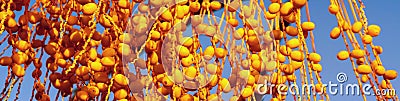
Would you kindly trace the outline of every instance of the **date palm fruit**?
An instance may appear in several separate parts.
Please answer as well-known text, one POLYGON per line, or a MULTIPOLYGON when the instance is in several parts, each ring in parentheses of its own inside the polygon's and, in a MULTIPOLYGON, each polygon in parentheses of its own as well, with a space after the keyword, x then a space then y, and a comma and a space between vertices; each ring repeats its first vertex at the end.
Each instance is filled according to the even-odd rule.
POLYGON ((296 61, 303 61, 304 60, 304 56, 303 52, 296 50, 297 51, 292 51, 290 55, 291 58, 296 61))
POLYGON ((373 37, 375 37, 379 35, 381 30, 381 28, 377 25, 369 25, 367 28, 368 32, 367 30, 367 34, 373 37))
POLYGON ((288 35, 293 36, 297 36, 298 35, 298 31, 296 27, 291 26, 287 26, 285 29, 285 31, 288 35))
POLYGON ((296 48, 300 46, 300 40, 296 38, 292 38, 294 39, 290 39, 290 40, 286 42, 286 46, 287 46, 293 49, 294 48, 296 48))
POLYGON ((194 80, 197 75, 198 71, 197 70, 194 66, 191 66, 187 68, 184 70, 185 77, 186 79, 192 81, 190 80, 194 80))
POLYGON ((292 50, 292 49, 287 46, 289 45, 285 46, 281 46, 279 49, 279 52, 283 55, 285 56, 289 56, 291 54, 292 50))
POLYGON ((311 31, 315 29, 315 24, 312 22, 303 22, 301 25, 302 29, 305 31, 311 31))
POLYGON ((271 14, 270 12, 266 12, 265 15, 268 20, 271 20, 275 18, 276 16, 276 14, 271 14))
POLYGON ((4 66, 8 66, 12 64, 13 62, 12 58, 10 57, 4 56, 0 58, 0 65, 4 66))
POLYGON ((118 100, 126 98, 128 96, 128 92, 124 89, 120 89, 116 91, 114 95, 114 98, 118 100))
POLYGON ((395 80, 393 79, 397 78, 398 73, 394 70, 387 70, 383 76, 385 79, 390 80, 395 80))
POLYGON ((278 3, 271 3, 268 8, 269 13, 274 14, 280 11, 280 4, 278 3))
POLYGON ((383 66, 374 66, 376 67, 372 66, 374 68, 374 72, 379 76, 380 76, 384 75, 386 70, 385 69, 383 66))
POLYGON ((223 48, 216 48, 214 52, 216 53, 214 53, 217 58, 224 58, 228 53, 228 51, 223 48))
POLYGON ((359 21, 355 22, 352 26, 352 32, 355 33, 359 33, 361 31, 362 27, 362 23, 359 21))
POLYGON ((179 54, 180 59, 181 58, 185 58, 185 57, 189 56, 190 52, 188 48, 183 46, 178 46, 179 54))
POLYGON ((130 5, 129 6, 130 2, 127 0, 119 0, 118 2, 118 6, 124 9, 128 9, 130 5))
POLYGON ((213 64, 207 64, 206 67, 205 71, 206 69, 207 73, 211 73, 209 74, 214 75, 216 72, 218 68, 217 65, 213 64))
POLYGON ((370 66, 368 65, 359 65, 357 69, 357 72, 361 74, 368 74, 372 72, 372 70, 370 66))
POLYGON ((244 98, 250 97, 253 93, 253 89, 251 87, 247 87, 243 89, 241 93, 241 96, 244 98))
POLYGON ((291 3, 293 2, 287 2, 283 4, 280 9, 280 13, 282 16, 286 16, 290 14, 292 11, 294 7, 295 6, 291 3))
POLYGON ((221 5, 222 6, 220 2, 218 1, 212 1, 210 4, 210 8, 213 10, 217 10, 221 9, 221 5))
POLYGON ((234 19, 235 18, 230 18, 228 21, 229 24, 234 27, 237 27, 239 23, 238 20, 234 19))
POLYGON ((371 44, 373 39, 373 37, 369 35, 364 35, 362 38, 362 42, 366 44, 371 44))
POLYGON ((323 71, 322 70, 322 65, 320 64, 312 64, 312 70, 319 72, 323 71))
POLYGON ((364 50, 358 49, 354 49, 356 50, 353 50, 350 54, 351 57, 359 59, 357 58, 361 58, 364 57, 365 53, 364 54, 364 50))
POLYGON ((339 11, 339 7, 337 5, 333 4, 331 4, 328 8, 329 12, 332 14, 336 15, 339 11))
POLYGON ((364 84, 365 83, 368 81, 368 75, 362 75, 361 80, 364 84))
POLYGON ((292 0, 294 7, 298 8, 302 8, 307 2, 307 0, 294 0, 293 1, 292 0))
POLYGON ((348 59, 350 54, 349 55, 348 51, 341 51, 337 54, 337 58, 340 60, 344 60, 348 59))
POLYGON ((85 91, 78 91, 77 93, 77 97, 81 100, 87 100, 89 97, 88 93, 85 91))
POLYGON ((118 84, 122 86, 127 86, 129 81, 128 82, 128 78, 127 78, 122 74, 116 74, 114 77, 114 81, 118 84))
POLYGON ((22 66, 21 68, 21 65, 14 64, 12 67, 12 73, 17 76, 19 77, 23 77, 25 74, 25 70, 22 66))
POLYGON ((340 36, 341 30, 339 27, 335 27, 331 30, 330 35, 330 36, 332 39, 336 39, 340 36))
POLYGON ((97 9, 97 4, 95 3, 88 3, 84 5, 83 8, 83 12, 82 10, 83 14, 90 15, 94 14, 94 13, 97 9))
POLYGON ((169 78, 171 77, 165 76, 162 80, 163 87, 164 86, 170 87, 175 83, 169 78))
POLYGON ((321 56, 317 53, 311 53, 309 54, 309 58, 312 62, 313 60, 313 63, 319 63, 321 60, 321 56))
POLYGON ((231 86, 229 82, 226 78, 222 78, 222 80, 221 78, 218 84, 220 85, 221 89, 224 93, 227 93, 231 91, 231 86))

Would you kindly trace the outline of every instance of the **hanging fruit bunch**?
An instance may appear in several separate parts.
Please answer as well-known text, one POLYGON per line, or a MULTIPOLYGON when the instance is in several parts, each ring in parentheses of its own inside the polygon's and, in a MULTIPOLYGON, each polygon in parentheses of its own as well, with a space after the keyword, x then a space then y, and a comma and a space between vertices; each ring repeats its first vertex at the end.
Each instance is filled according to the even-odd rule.
MULTIPOLYGON (((0 66, 8 68, 0 98, 6 100, 13 96, 18 101, 23 79, 33 80, 30 100, 48 101, 53 100, 107 100, 111 99, 123 101, 166 100, 194 101, 205 100, 215 101, 224 99, 223 94, 234 93, 229 97, 229 101, 261 100, 261 96, 272 96, 271 101, 277 101, 286 100, 287 96, 292 96, 294 100, 329 100, 329 96, 324 88, 320 73, 323 69, 320 63, 321 57, 316 50, 313 31, 316 27, 310 16, 308 0, 292 0, 288 1, 274 0, 267 1, 217 0, 72 0, 39 0, 35 1, 13 0, 2 0, 0 4, 0 32, 2 36, 0 44, 5 47, 0 54, 0 66), (302 85, 315 85, 315 90, 322 93, 318 95, 314 94, 296 94, 288 95, 279 93, 291 90, 299 91, 299 89, 288 89, 290 84, 295 84, 300 80, 302 85), (278 86, 265 89, 265 94, 259 89, 262 84, 284 85, 283 88, 278 86), (302 13, 307 16, 305 21, 300 20, 302 13), (10 94, 16 86, 17 92, 14 96, 10 94), (300 11, 305 8, 305 12, 300 11)), ((350 6, 356 22, 351 24, 346 10, 342 1, 332 0, 328 10, 338 18, 338 26, 331 31, 331 38, 336 39, 341 35, 345 40, 347 50, 339 52, 337 56, 339 60, 351 59, 359 85, 366 83, 375 84, 372 89, 393 89, 390 80, 397 78, 397 72, 393 70, 385 70, 379 57, 383 47, 372 45, 372 38, 378 36, 380 32, 380 27, 376 25, 368 25, 364 14, 362 2, 353 0, 350 6), (371 46, 376 60, 372 60, 368 52, 367 46, 371 46), (361 36, 362 44, 356 41, 356 32, 361 36), (352 42, 353 50, 348 47, 347 38, 352 42), (380 82, 376 76, 383 76, 384 80, 380 82)), ((390 99, 397 99, 397 95, 377 96, 377 100, 390 99)))
MULTIPOLYGON (((368 24, 367 18, 364 10, 365 6, 362 1, 349 0, 350 10, 347 10, 344 1, 336 0, 331 0, 329 8, 328 7, 329 12, 337 18, 338 25, 333 28, 330 33, 330 37, 333 39, 343 38, 346 49, 343 50, 337 53, 337 58, 343 61, 349 59, 352 64, 353 70, 358 82, 358 84, 360 87, 364 84, 368 84, 373 85, 372 87, 377 100, 398 100, 398 96, 392 93, 383 95, 378 92, 383 90, 394 89, 390 81, 396 79, 398 75, 397 71, 393 70, 386 70, 379 56, 383 51, 383 47, 373 44, 373 38, 378 36, 381 32, 381 28, 377 25, 373 24, 368 24), (379 81, 379 77, 382 77, 383 80, 379 81), (348 17, 352 15, 352 17, 348 17), (355 22, 351 22, 351 20, 355 22)), ((362 89, 361 92, 364 100, 366 100, 366 96, 362 89)))

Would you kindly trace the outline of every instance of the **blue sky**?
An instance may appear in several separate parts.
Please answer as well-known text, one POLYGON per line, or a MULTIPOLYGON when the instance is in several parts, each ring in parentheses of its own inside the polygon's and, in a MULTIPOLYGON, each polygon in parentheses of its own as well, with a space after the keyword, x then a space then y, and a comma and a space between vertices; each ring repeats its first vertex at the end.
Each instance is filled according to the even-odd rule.
MULTIPOLYGON (((329 13, 327 9, 330 4, 328 0, 309 0, 311 19, 316 25, 316 29, 313 31, 316 43, 317 51, 322 57, 321 63, 323 67, 323 71, 320 73, 322 77, 322 81, 326 83, 330 81, 337 83, 336 77, 337 73, 342 72, 346 73, 348 78, 347 82, 342 84, 355 84, 357 83, 351 64, 349 60, 344 61, 340 61, 336 59, 336 53, 342 50, 345 50, 345 46, 341 38, 334 40, 329 38, 329 33, 331 29, 337 25, 336 17, 329 13)), ((398 61, 397 59, 400 55, 397 50, 398 38, 400 34, 398 34, 397 26, 400 22, 399 15, 399 9, 397 6, 400 2, 400 1, 396 0, 388 0, 384 2, 382 1, 376 0, 363 1, 366 7, 365 9, 369 24, 376 24, 380 26, 382 30, 380 35, 373 40, 374 44, 382 46, 384 51, 380 56, 386 69, 392 69, 400 72, 398 61)), ((33 80, 30 74, 33 70, 34 67, 30 66, 28 69, 21 88, 21 93, 19 96, 19 100, 24 101, 29 100, 32 90, 33 80)), ((340 100, 343 101, 347 101, 362 100, 362 96, 350 96, 330 95, 330 99, 334 101, 340 100)), ((0 73, 0 78, 4 78, 8 75, 6 74, 7 68, 3 66, 0 67, 0 71, 4 71, 4 73, 0 73)), ((394 88, 400 89, 399 80, 392 80, 394 88)), ((12 92, 10 99, 15 99, 16 90, 14 89, 12 92)), ((224 71, 224 77, 228 76, 231 70, 226 70, 228 71, 224 71)), ((367 96, 367 100, 373 100, 376 98, 373 96, 367 96)), ((57 92, 55 90, 51 90, 49 95, 53 95, 57 92)), ((22 13, 17 11, 16 16, 16 20, 22 13)), ((4 88, 4 80, 0 84, 0 88, 4 88)), ((6 43, 0 45, 0 49, 4 48, 6 43)), ((10 49, 9 49, 5 56, 10 56, 10 49)), ((201 43, 208 43, 207 40, 202 40, 201 43)), ((287 96, 288 100, 291 100, 292 96, 287 96)), ((265 1, 266 5, 268 5, 270 1, 265 1)), ((6 33, 3 33, 0 37, 4 37, 6 33)), ((98 27, 98 30, 104 30, 100 27, 98 27)), ((303 16, 302 20, 305 21, 305 16, 303 16)), ((224 94, 225 96, 229 96, 231 94, 224 94)), ((31 4, 35 1, 31 1, 31 4)), ((383 78, 378 78, 381 80, 383 78)), ((43 72, 43 76, 45 72, 43 72)), ((47 56, 43 57, 46 58, 47 56)))

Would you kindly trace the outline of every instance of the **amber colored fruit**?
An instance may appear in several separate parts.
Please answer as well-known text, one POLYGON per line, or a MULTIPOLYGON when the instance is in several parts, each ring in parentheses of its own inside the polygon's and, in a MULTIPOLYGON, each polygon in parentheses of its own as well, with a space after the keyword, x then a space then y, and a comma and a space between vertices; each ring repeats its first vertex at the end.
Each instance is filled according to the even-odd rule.
POLYGON ((280 8, 280 4, 278 3, 271 3, 268 8, 268 10, 271 14, 275 14, 275 13, 279 12, 280 8))
POLYGON ((99 21, 102 26, 106 28, 110 28, 114 26, 113 25, 111 22, 112 20, 109 19, 113 19, 108 15, 104 14, 103 13, 100 17, 99 21))
POLYGON ((212 64, 208 64, 207 63, 206 68, 207 73, 209 73, 213 75, 216 73, 218 67, 216 66, 218 65, 212 64))
POLYGON ((326 87, 322 84, 319 83, 315 85, 315 88, 317 92, 323 92, 324 91, 325 93, 326 87))
POLYGON ((299 51, 295 50, 297 51, 292 51, 291 55, 290 56, 293 60, 298 61, 303 61, 304 60, 304 56, 303 52, 299 51))
POLYGON ((177 48, 179 51, 179 56, 180 58, 184 58, 188 56, 189 56, 190 52, 188 48, 183 46, 178 46, 178 48, 177 48))
POLYGON ((192 12, 198 12, 200 10, 200 6, 201 6, 199 2, 191 2, 189 5, 190 9, 188 9, 192 12))
POLYGON ((99 95, 100 93, 99 89, 95 86, 91 86, 89 87, 88 88, 88 92, 91 97, 95 97, 99 95))
POLYGON ((309 54, 309 58, 312 62, 313 60, 313 63, 319 63, 321 60, 321 56, 319 54, 315 53, 311 53, 309 54))
POLYGON ((351 57, 359 59, 357 58, 361 58, 364 57, 365 53, 364 54, 364 50, 358 49, 356 49, 352 51, 350 55, 351 57))
POLYGON ((345 59, 349 58, 350 53, 349 55, 348 51, 341 51, 337 54, 337 58, 340 60, 347 60, 345 59))
POLYGON ((232 27, 237 27, 239 23, 238 20, 232 18, 228 20, 228 22, 231 26, 232 24, 232 27))
POLYGON ((293 2, 287 2, 283 4, 280 9, 280 13, 282 16, 286 16, 290 14, 292 11, 294 7, 295 6, 291 3, 293 2))
POLYGON ((372 70, 370 66, 368 65, 359 65, 357 69, 357 72, 361 74, 368 74, 372 72, 372 70))
POLYGON ((373 37, 375 37, 379 35, 381 30, 381 28, 377 25, 369 25, 367 28, 368 32, 367 30, 367 34, 373 37))
POLYGON ((187 67, 193 64, 194 60, 194 58, 192 54, 189 54, 189 56, 185 58, 182 58, 181 61, 182 66, 187 67))
POLYGON ((373 39, 373 37, 369 35, 364 35, 362 38, 362 42, 366 44, 371 44, 373 39))
POLYGON ((1 57, 0 60, 0 65, 5 66, 7 66, 12 65, 10 64, 14 62, 13 61, 11 57, 3 56, 5 57, 1 57))
POLYGON ((380 83, 381 88, 386 89, 388 88, 388 84, 387 84, 386 80, 382 80, 381 85, 380 83))
POLYGON ((285 56, 281 54, 277 54, 277 59, 278 59, 280 63, 284 63, 286 61, 286 57, 285 56))
POLYGON ((386 70, 385 69, 383 66, 375 66, 377 67, 372 66, 374 70, 375 73, 379 76, 380 76, 384 75, 386 70))
POLYGON ((197 75, 197 71, 198 72, 196 68, 193 66, 191 66, 189 67, 184 70, 185 78, 189 80, 193 80, 197 75))
POLYGON ((19 65, 24 63, 29 59, 27 54, 26 54, 23 52, 16 52, 18 53, 13 53, 11 57, 13 62, 16 64, 20 64, 19 65))
POLYGON ((312 64, 312 68, 314 71, 321 72, 322 70, 322 65, 320 64, 312 64))
POLYGON ((292 38, 294 39, 290 39, 290 40, 286 42, 286 46, 287 46, 293 49, 294 48, 296 48, 300 46, 300 40, 296 38, 292 38))
POLYGON ((291 36, 297 36, 298 34, 298 29, 295 27, 291 26, 287 26, 285 29, 286 33, 291 36))
POLYGON ((173 85, 174 84, 172 80, 170 80, 172 79, 167 76, 163 78, 162 81, 163 86, 165 86, 169 87, 173 85))
POLYGON ((194 97, 192 95, 188 94, 186 94, 182 95, 179 99, 179 101, 194 101, 194 97))
POLYGON ((335 4, 331 4, 328 9, 331 14, 337 14, 339 11, 339 7, 336 5, 335 4))
POLYGON ((376 54, 381 54, 383 52, 383 48, 380 46, 374 46, 373 49, 378 53, 376 54))
POLYGON ((78 68, 77 67, 76 72, 75 70, 76 75, 81 76, 83 76, 89 73, 90 69, 90 68, 86 66, 82 66, 78 68))
POLYGON ((173 17, 171 12, 167 9, 161 14, 160 18, 162 18, 164 20, 168 21, 172 21, 173 17))
POLYGON ((129 81, 128 82, 128 78, 121 74, 116 74, 114 77, 114 81, 118 84, 122 86, 127 86, 129 81))
POLYGON ((241 93, 242 97, 245 98, 250 97, 253 93, 253 89, 249 87, 247 87, 243 89, 241 93))
POLYGON ((303 22, 301 25, 302 29, 305 31, 311 31, 315 29, 315 24, 312 22, 303 22))
POLYGON ((218 1, 212 1, 210 4, 210 8, 214 10, 218 10, 221 9, 221 5, 222 6, 220 2, 218 1))
POLYGON ((293 0, 293 3, 294 7, 299 8, 303 7, 307 2, 307 0, 293 0))
POLYGON ((114 58, 112 57, 103 57, 101 60, 101 64, 105 66, 112 67, 113 67, 116 62, 114 58))
POLYGON ((93 3, 88 3, 84 5, 83 8, 83 12, 82 10, 83 14, 90 15, 94 14, 94 13, 97 9, 97 4, 93 3))
POLYGON ((265 15, 268 20, 274 19, 276 16, 276 14, 271 14, 270 12, 266 12, 265 15))
POLYGON ((237 40, 239 40, 243 38, 245 31, 243 28, 238 28, 240 29, 237 29, 233 35, 233 39, 234 38, 237 40))
POLYGON ((396 77, 397 79, 398 73, 394 70, 387 70, 383 76, 385 79, 390 80, 394 80, 396 77))
POLYGON ((282 46, 279 48, 279 52, 283 55, 288 56, 291 54, 292 50, 292 49, 287 46, 282 46))
POLYGON ((14 18, 8 18, 7 23, 6 21, 6 26, 12 28, 16 27, 17 25, 17 23, 14 18))
POLYGON ((361 80, 364 84, 365 83, 368 81, 368 75, 362 75, 361 80))
POLYGON ((77 93, 77 97, 81 100, 87 100, 89 97, 88 93, 85 91, 78 91, 77 93))
POLYGON ((128 9, 129 7, 130 2, 127 0, 119 0, 118 2, 118 6, 125 9, 128 9))
POLYGON ((336 39, 340 36, 341 30, 339 27, 336 27, 332 29, 330 33, 330 36, 332 39, 336 39))
POLYGON ((221 86, 222 90, 224 93, 228 93, 231 89, 231 86, 228 80, 229 79, 223 78, 219 81, 218 85, 219 84, 221 86))
POLYGON ((75 43, 79 42, 83 40, 83 36, 81 32, 75 31, 77 32, 72 33, 70 36, 70 41, 74 43, 75 43))
POLYGON ((90 66, 91 70, 96 71, 103 71, 104 69, 103 65, 99 62, 93 62, 89 64, 91 65, 90 66))
POLYGON ((362 23, 359 21, 355 22, 352 26, 352 32, 355 33, 359 33, 361 31, 362 27, 362 23))
POLYGON ((271 37, 275 39, 275 40, 279 40, 283 38, 283 34, 282 31, 278 30, 273 30, 271 34, 271 37))
POLYGON ((128 96, 128 92, 124 89, 119 89, 121 90, 116 91, 114 95, 114 98, 118 100, 126 98, 128 96))
POLYGON ((216 48, 215 51, 215 56, 218 58, 223 58, 227 55, 228 51, 223 48, 216 48))
POLYGON ((25 71, 23 67, 20 66, 22 65, 13 65, 12 68, 12 73, 17 76, 19 77, 23 77, 25 75, 25 71))

